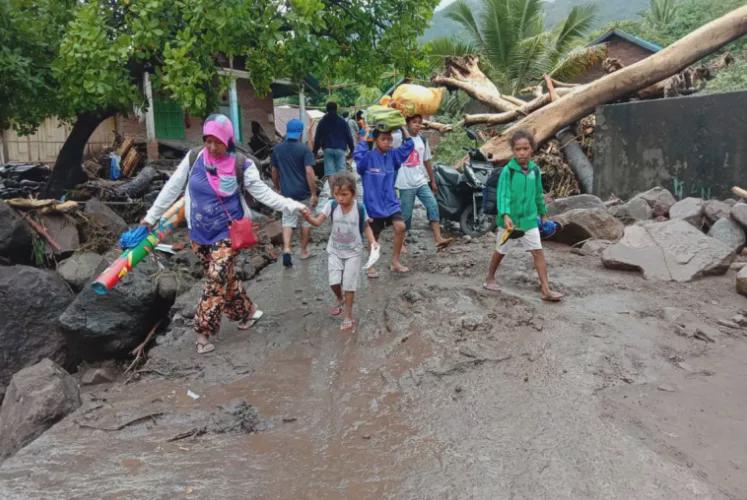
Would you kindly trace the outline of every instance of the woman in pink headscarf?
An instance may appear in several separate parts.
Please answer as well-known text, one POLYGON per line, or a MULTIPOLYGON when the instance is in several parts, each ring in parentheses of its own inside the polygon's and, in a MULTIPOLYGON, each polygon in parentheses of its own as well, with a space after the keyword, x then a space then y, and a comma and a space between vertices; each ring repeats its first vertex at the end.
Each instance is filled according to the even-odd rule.
POLYGON ((219 332, 222 314, 239 323, 239 329, 245 330, 252 326, 263 314, 249 298, 235 275, 235 258, 238 252, 232 249, 229 233, 229 222, 252 215, 243 195, 246 191, 258 202, 276 210, 290 212, 308 210, 303 204, 275 193, 260 178, 258 168, 250 159, 244 159, 243 165, 237 166, 233 127, 228 117, 216 113, 206 119, 203 128, 204 145, 191 165, 188 153, 163 188, 143 220, 144 225, 154 226, 161 216, 182 194, 185 198, 185 215, 193 248, 201 258, 205 272, 206 282, 194 319, 197 352, 201 354, 213 351, 215 347, 210 341, 211 336, 219 332), (243 186, 239 186, 237 178, 238 168, 243 168, 243 186))

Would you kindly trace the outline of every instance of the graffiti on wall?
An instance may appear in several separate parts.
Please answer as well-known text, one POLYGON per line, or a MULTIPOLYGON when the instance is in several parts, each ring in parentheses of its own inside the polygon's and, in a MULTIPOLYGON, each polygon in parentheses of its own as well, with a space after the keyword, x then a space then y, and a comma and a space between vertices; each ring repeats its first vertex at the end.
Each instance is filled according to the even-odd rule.
POLYGON ((689 183, 674 176, 673 181, 673 193, 676 199, 680 200, 687 197, 698 197, 706 200, 711 198, 712 187, 703 182, 697 181, 693 181, 689 183))

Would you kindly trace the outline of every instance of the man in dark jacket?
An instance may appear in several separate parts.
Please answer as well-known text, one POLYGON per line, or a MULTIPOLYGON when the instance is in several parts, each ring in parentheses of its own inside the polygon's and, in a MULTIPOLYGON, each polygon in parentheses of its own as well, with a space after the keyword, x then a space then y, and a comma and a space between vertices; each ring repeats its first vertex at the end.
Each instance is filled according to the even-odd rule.
POLYGON ((315 135, 313 152, 315 156, 321 147, 324 151, 324 168, 326 177, 330 177, 336 173, 346 169, 346 150, 353 151, 355 146, 349 127, 346 121, 337 114, 337 104, 333 102, 328 102, 326 108, 327 112, 318 124, 315 135))

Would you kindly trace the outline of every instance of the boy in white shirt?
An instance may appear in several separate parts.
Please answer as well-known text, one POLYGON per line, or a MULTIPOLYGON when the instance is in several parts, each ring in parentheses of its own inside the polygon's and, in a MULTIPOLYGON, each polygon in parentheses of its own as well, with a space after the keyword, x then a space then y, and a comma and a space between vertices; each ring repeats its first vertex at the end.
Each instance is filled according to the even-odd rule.
MULTIPOLYGON (((427 140, 419 135, 422 128, 422 116, 414 115, 406 119, 408 131, 414 141, 414 149, 408 158, 400 167, 395 185, 399 193, 402 214, 408 231, 410 230, 415 199, 419 199, 425 208, 437 248, 442 250, 452 242, 454 238, 444 238, 441 233, 440 218, 437 201, 434 194, 437 190, 431 162, 431 152, 427 140)), ((397 139, 395 138, 395 148, 397 139)))

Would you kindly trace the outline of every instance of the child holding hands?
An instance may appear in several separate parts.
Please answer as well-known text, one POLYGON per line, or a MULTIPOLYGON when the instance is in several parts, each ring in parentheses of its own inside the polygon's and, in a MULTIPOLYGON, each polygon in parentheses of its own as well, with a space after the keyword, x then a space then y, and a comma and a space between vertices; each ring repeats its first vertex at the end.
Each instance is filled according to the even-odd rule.
POLYGON ((307 213, 303 214, 307 221, 314 226, 320 226, 327 218, 331 219, 332 226, 329 241, 327 246, 328 258, 329 284, 336 298, 336 305, 329 310, 332 316, 344 315, 340 331, 352 332, 355 325, 352 314, 354 296, 357 289, 362 261, 362 235, 365 234, 371 250, 378 249, 372 230, 368 223, 364 205, 356 201, 356 178, 349 172, 340 172, 331 177, 331 186, 334 199, 329 201, 316 216, 307 213))

